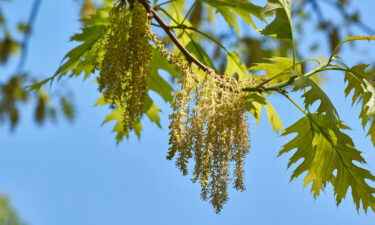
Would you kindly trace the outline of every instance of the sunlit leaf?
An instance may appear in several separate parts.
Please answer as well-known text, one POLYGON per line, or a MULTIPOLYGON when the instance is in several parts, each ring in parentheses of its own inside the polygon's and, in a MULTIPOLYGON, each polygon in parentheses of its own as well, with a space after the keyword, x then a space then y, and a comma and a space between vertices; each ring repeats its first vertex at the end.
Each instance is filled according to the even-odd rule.
POLYGON ((261 14, 261 10, 262 8, 253 4, 249 1, 245 0, 229 0, 231 1, 225 0, 199 0, 199 1, 207 3, 214 7, 227 7, 235 9, 240 9, 244 10, 253 15, 259 18, 259 19, 262 18, 261 14))
POLYGON ((375 177, 367 170, 356 165, 365 163, 365 159, 361 156, 361 152, 356 149, 350 137, 340 130, 348 128, 341 124, 337 126, 341 128, 327 126, 328 122, 330 118, 322 114, 309 114, 285 130, 285 132, 281 135, 285 136, 297 132, 297 136, 284 146, 279 155, 285 154, 295 149, 297 150, 290 159, 288 167, 294 164, 298 164, 298 167, 292 173, 291 180, 301 175, 305 172, 307 173, 304 179, 304 187, 312 182, 311 190, 316 198, 322 189, 323 191, 327 184, 332 183, 334 190, 338 206, 346 195, 350 187, 353 199, 356 206, 357 210, 361 207, 366 211, 370 208, 375 212, 375 189, 369 185, 367 180, 371 181, 375 181, 375 177))
MULTIPOLYGON (((124 137, 129 137, 129 133, 124 131, 123 120, 124 111, 119 107, 115 109, 109 114, 108 114, 102 123, 103 125, 114 120, 115 124, 112 131, 112 132, 116 133, 116 141, 118 145, 122 140, 123 142, 124 137)), ((150 97, 147 97, 147 98, 144 103, 144 111, 145 115, 149 118, 151 122, 155 123, 158 127, 161 127, 160 120, 159 112, 161 111, 155 104, 150 97)), ((136 121, 134 125, 134 132, 139 138, 141 134, 142 126, 141 121, 136 121)), ((97 101, 95 105, 96 106, 101 106, 108 105, 103 96, 101 96, 97 101)))
POLYGON ((237 21, 237 15, 243 18, 246 23, 251 24, 255 28, 257 27, 252 19, 252 15, 261 20, 263 20, 261 13, 262 8, 251 3, 251 2, 244 0, 233 0, 229 1, 225 0, 198 0, 204 2, 208 4, 217 9, 217 11, 221 14, 228 24, 232 25, 238 34, 238 35, 242 35, 237 21))
POLYGON ((318 105, 319 104, 317 111, 319 113, 323 113, 327 116, 328 120, 326 121, 332 125, 336 124, 339 117, 338 113, 336 109, 329 98, 326 94, 314 81, 307 77, 301 76, 295 81, 293 91, 302 90, 305 92, 302 96, 304 99, 304 104, 306 109, 309 109, 314 103, 319 102, 318 105))
POLYGON ((159 74, 161 71, 159 70, 163 70, 167 72, 174 77, 178 77, 179 75, 177 71, 173 65, 172 65, 162 56, 160 54, 157 50, 153 49, 153 55, 150 67, 149 76, 147 77, 148 85, 149 89, 154 91, 158 94, 167 102, 172 102, 173 98, 172 93, 174 89, 168 84, 168 82, 163 79, 159 74))
POLYGON ((258 93, 252 93, 247 95, 247 103, 246 105, 247 109, 251 115, 253 115, 255 119, 257 125, 259 125, 259 122, 261 117, 263 105, 267 105, 267 101, 264 96, 258 93))
POLYGON ((265 107, 269 122, 270 123, 273 130, 277 133, 278 133, 284 130, 282 122, 278 114, 275 109, 271 103, 267 101, 265 105, 265 107))
POLYGON ((277 38, 293 40, 292 26, 291 5, 290 0, 268 0, 268 4, 263 8, 263 15, 268 16, 274 16, 275 14, 275 19, 261 31, 261 34, 266 35, 277 38))
POLYGON ((249 72, 246 66, 242 61, 239 56, 234 50, 227 55, 227 64, 226 69, 224 73, 229 76, 232 76, 236 74, 238 75, 239 80, 246 79, 249 72))
POLYGON ((204 49, 201 45, 193 40, 190 40, 189 44, 186 47, 186 49, 200 61, 209 67, 215 70, 215 67, 210 58, 204 49))
MULTIPOLYGON (((268 84, 274 84, 282 82, 290 79, 290 77, 294 76, 293 71, 293 59, 289 58, 281 57, 275 57, 268 59, 269 63, 260 63, 256 64, 250 68, 249 69, 249 70, 254 71, 263 71, 267 72, 263 75, 267 76, 270 81, 268 84)), ((301 73, 301 67, 300 65, 296 65, 296 69, 295 69, 297 73, 301 73)))
POLYGON ((348 96, 353 91, 352 102, 353 104, 359 102, 363 103, 359 117, 362 119, 362 124, 365 129, 366 124, 371 124, 368 130, 368 134, 371 138, 373 144, 375 147, 375 86, 370 82, 371 78, 375 75, 375 70, 369 72, 365 72, 369 65, 362 64, 355 66, 348 71, 345 75, 345 81, 347 82, 347 86, 345 90, 345 95, 348 96))
POLYGON ((74 41, 83 42, 75 48, 68 52, 64 58, 62 64, 52 77, 50 77, 40 82, 32 84, 30 87, 32 89, 38 90, 45 84, 56 79, 60 79, 65 76, 78 76, 84 73, 86 78, 90 75, 93 69, 92 62, 92 58, 94 53, 93 48, 95 44, 99 39, 103 33, 105 29, 105 25, 100 25, 96 26, 88 27, 82 29, 82 33, 77 34, 72 36, 71 40, 74 41))

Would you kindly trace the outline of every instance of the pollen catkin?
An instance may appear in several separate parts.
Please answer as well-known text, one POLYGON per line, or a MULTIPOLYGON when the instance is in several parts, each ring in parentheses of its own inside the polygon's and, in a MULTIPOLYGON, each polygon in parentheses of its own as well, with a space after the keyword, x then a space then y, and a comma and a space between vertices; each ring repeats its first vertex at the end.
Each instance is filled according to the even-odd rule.
POLYGON ((228 199, 227 189, 228 183, 232 182, 235 189, 240 190, 245 190, 243 165, 245 157, 249 150, 249 136, 245 102, 245 96, 241 90, 241 84, 235 79, 209 71, 203 77, 194 72, 193 66, 171 54, 157 38, 155 34, 151 33, 150 38, 154 42, 159 50, 180 72, 179 89, 174 94, 175 100, 172 106, 173 112, 170 116, 170 137, 169 142, 170 146, 167 159, 176 158, 176 165, 184 175, 188 175, 188 162, 193 158, 195 162, 193 169, 193 181, 201 183, 201 196, 203 200, 209 200, 218 214, 228 199), (230 168, 232 164, 234 168, 231 176, 230 168))
POLYGON ((129 8, 124 1, 120 1, 113 9, 110 14, 110 23, 106 32, 99 41, 100 44, 97 50, 95 60, 94 67, 101 72, 98 78, 99 88, 107 102, 111 103, 112 108, 117 108, 121 106, 123 113, 124 132, 128 133, 133 127, 134 123, 140 119, 143 113, 143 105, 144 101, 147 96, 147 76, 151 58, 151 46, 148 39, 149 22, 146 11, 142 5, 136 0, 129 8))

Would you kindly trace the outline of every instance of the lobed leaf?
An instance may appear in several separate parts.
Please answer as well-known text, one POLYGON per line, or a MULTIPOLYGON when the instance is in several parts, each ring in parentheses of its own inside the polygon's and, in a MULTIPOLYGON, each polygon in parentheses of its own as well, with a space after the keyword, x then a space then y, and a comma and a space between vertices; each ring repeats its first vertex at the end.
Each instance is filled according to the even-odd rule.
POLYGON ((159 74, 159 70, 163 70, 167 72, 174 77, 178 77, 179 75, 177 71, 173 65, 169 64, 169 62, 162 56, 160 54, 156 49, 153 49, 153 54, 150 66, 149 72, 149 76, 147 77, 148 85, 149 89, 154 91, 158 94, 167 102, 172 102, 173 100, 173 96, 172 94, 174 90, 159 74))
POLYGON ((231 1, 225 0, 198 0, 198 1, 207 3, 208 4, 215 8, 220 7, 228 7, 234 9, 240 9, 244 10, 260 19, 262 18, 261 11, 262 8, 253 4, 250 2, 246 0, 229 0, 231 1))
POLYGON ((256 121, 256 124, 259 125, 260 118, 261 118, 263 104, 264 105, 268 104, 266 98, 262 95, 258 93, 251 93, 247 95, 247 103, 246 105, 247 109, 251 115, 253 115, 256 121))
POLYGON ((277 133, 282 132, 284 129, 281 118, 279 116, 272 104, 270 102, 266 101, 265 107, 269 122, 270 123, 273 130, 277 133))
POLYGON ((285 136, 294 133, 298 135, 288 143, 284 145, 282 150, 279 152, 279 156, 296 149, 296 151, 289 160, 288 167, 298 163, 298 167, 292 172, 291 181, 305 172, 307 173, 304 179, 304 187, 312 182, 311 190, 315 198, 319 195, 320 191, 324 189, 329 182, 333 185, 337 205, 339 205, 346 196, 349 188, 351 188, 352 197, 357 209, 361 207, 366 211, 370 208, 375 212, 375 189, 368 184, 366 180, 375 181, 375 177, 367 170, 356 165, 366 163, 360 151, 356 149, 350 137, 340 130, 349 129, 339 121, 338 126, 331 127, 328 122, 330 119, 327 115, 314 113, 316 114, 309 114, 298 121, 286 129, 282 135, 285 136))
POLYGON ((93 70, 92 59, 94 52, 94 46, 101 36, 105 30, 106 26, 102 25, 97 25, 81 29, 83 33, 76 34, 71 37, 72 42, 73 41, 83 42, 82 43, 67 53, 64 58, 62 64, 55 73, 54 75, 40 82, 38 82, 33 84, 28 88, 36 90, 40 89, 43 85, 56 79, 60 79, 66 75, 70 76, 78 76, 84 73, 87 79, 93 70))
POLYGON ((227 62, 226 69, 224 73, 225 74, 231 77, 236 74, 238 75, 238 79, 241 80, 246 79, 249 74, 249 72, 246 66, 242 61, 239 56, 235 51, 233 51, 227 54, 227 62))
MULTIPOLYGON (((124 132, 123 121, 123 116, 124 112, 123 111, 120 107, 115 109, 109 114, 108 114, 102 123, 102 125, 115 120, 115 124, 112 131, 117 134, 116 135, 116 143, 119 144, 124 138, 125 137, 129 137, 130 133, 124 132)), ((159 112, 161 111, 152 100, 149 96, 144 103, 144 112, 150 120, 151 122, 155 123, 159 127, 161 127, 160 120, 159 112)), ((137 136, 140 137, 142 129, 142 126, 141 121, 137 121, 134 126, 134 131, 137 136)), ((108 105, 105 101, 103 96, 99 97, 95 106, 99 106, 108 105)))
POLYGON ((366 124, 370 124, 367 135, 369 135, 374 146, 375 146, 375 88, 374 84, 370 81, 375 74, 375 70, 368 72, 365 71, 369 65, 362 64, 353 67, 345 73, 345 81, 347 82, 347 86, 345 90, 345 95, 348 96, 353 91, 352 104, 360 102, 362 103, 361 111, 359 116, 362 120, 362 124, 365 129, 366 124))
MULTIPOLYGON (((289 80, 293 75, 294 77, 293 70, 293 59, 289 58, 281 57, 274 57, 268 59, 269 63, 259 63, 248 69, 251 71, 264 71, 266 72, 265 76, 266 76, 271 80, 267 83, 269 84, 274 84, 289 80)), ((301 65, 296 65, 296 69, 295 69, 297 73, 301 73, 302 72, 301 65)))
POLYGON ((339 117, 338 113, 336 109, 326 94, 314 81, 309 78, 304 76, 300 76, 295 82, 294 84, 295 86, 293 90, 294 91, 300 90, 304 90, 305 92, 302 96, 304 99, 304 104, 306 109, 308 109, 316 102, 320 101, 319 106, 317 110, 318 113, 325 113, 328 119, 327 122, 331 124, 329 125, 335 126, 339 117), (305 89, 309 88, 309 90, 305 89))
POLYGON ((293 40, 292 24, 291 7, 291 0, 268 0, 267 5, 263 8, 262 12, 265 17, 275 16, 275 19, 261 31, 261 34, 281 39, 286 39, 293 40))
POLYGON ((237 20, 237 15, 239 15, 247 24, 251 24, 256 29, 256 25, 253 20, 251 16, 254 16, 259 19, 263 21, 264 20, 262 14, 262 8, 246 0, 233 0, 229 1, 225 0, 199 0, 200 2, 204 2, 217 9, 217 11, 221 14, 228 24, 232 25, 238 34, 241 35, 241 34, 237 20))

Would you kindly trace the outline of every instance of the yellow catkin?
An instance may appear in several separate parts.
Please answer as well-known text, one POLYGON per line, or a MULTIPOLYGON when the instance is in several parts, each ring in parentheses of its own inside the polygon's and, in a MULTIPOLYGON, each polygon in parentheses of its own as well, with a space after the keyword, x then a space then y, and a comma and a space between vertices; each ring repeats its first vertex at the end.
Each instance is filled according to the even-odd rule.
POLYGON ((170 116, 170 146, 167 159, 176 158, 176 165, 184 175, 188 175, 188 162, 193 158, 195 162, 193 169, 193 181, 201 184, 201 198, 210 201, 218 214, 222 210, 223 204, 228 200, 227 187, 231 180, 237 190, 245 190, 243 168, 244 160, 249 150, 249 135, 245 103, 245 94, 241 90, 241 85, 236 79, 216 74, 209 70, 204 78, 196 74, 190 64, 181 60, 165 49, 163 43, 157 39, 155 34, 151 33, 150 38, 156 45, 159 50, 180 72, 179 88, 175 93, 175 100, 172 106, 173 112, 170 116), (232 164, 234 168, 231 175, 230 168, 232 164))
POLYGON ((131 7, 125 4, 122 0, 113 9, 110 14, 110 23, 106 32, 99 41, 99 46, 96 54, 94 66, 101 72, 98 78, 99 88, 107 102, 111 103, 112 108, 116 108, 120 107, 124 113, 123 116, 124 132, 128 133, 133 127, 134 123, 140 119, 143 113, 143 105, 144 101, 147 96, 147 77, 151 59, 151 47, 148 38, 149 23, 146 10, 137 0, 131 7))

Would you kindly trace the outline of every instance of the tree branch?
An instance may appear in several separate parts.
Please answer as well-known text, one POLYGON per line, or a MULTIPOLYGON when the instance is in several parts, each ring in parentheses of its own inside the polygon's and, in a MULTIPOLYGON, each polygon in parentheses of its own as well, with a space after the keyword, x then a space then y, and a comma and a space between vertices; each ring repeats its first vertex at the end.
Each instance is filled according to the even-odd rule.
POLYGON ((200 68, 206 72, 212 70, 212 69, 205 65, 193 56, 179 41, 176 37, 171 30, 170 26, 167 25, 162 19, 151 7, 148 3, 147 0, 138 0, 145 8, 152 18, 154 18, 169 37, 177 47, 183 54, 188 62, 191 62, 195 64, 200 68))
POLYGON ((20 59, 15 71, 15 74, 19 74, 19 73, 23 72, 23 69, 26 62, 28 50, 28 45, 32 31, 32 28, 38 13, 40 6, 42 0, 35 0, 33 3, 30 15, 29 16, 28 21, 26 25, 27 26, 25 32, 24 30, 24 35, 21 44, 21 54, 20 59))
MULTIPOLYGON (((251 92, 261 92, 274 91, 278 91, 280 94, 281 89, 288 86, 292 84, 299 79, 299 76, 294 75, 289 78, 289 80, 272 85, 266 86, 260 86, 252 88, 243 88, 242 91, 251 92)), ((330 66, 325 63, 323 63, 317 67, 309 72, 300 76, 309 77, 319 72, 327 70, 336 70, 332 68, 327 69, 327 68, 325 67, 330 66)))

